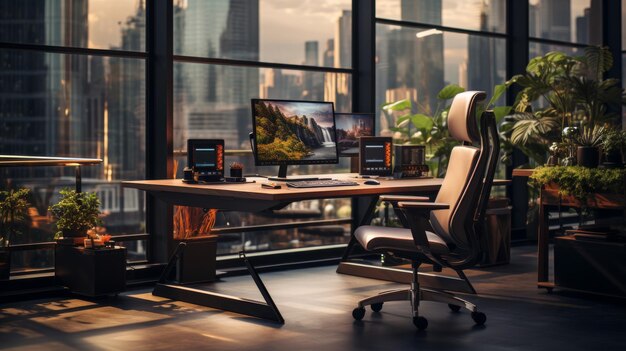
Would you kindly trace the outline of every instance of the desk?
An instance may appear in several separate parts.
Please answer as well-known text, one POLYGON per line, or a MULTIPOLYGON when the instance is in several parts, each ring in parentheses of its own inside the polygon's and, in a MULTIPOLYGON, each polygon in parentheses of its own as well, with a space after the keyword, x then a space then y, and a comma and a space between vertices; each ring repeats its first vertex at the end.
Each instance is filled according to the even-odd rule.
MULTIPOLYGON (((262 189, 260 183, 266 181, 261 178, 252 178, 256 183, 237 184, 233 183, 203 185, 183 183, 180 179, 132 181, 122 182, 123 186, 142 190, 171 205, 176 205, 253 212, 282 207, 292 202, 316 199, 351 197, 363 197, 368 199, 368 208, 363 217, 357 220, 360 225, 369 224, 380 195, 387 194, 400 194, 431 193, 438 191, 443 179, 410 179, 390 180, 380 179, 380 185, 363 185, 365 179, 354 178, 355 174, 332 174, 323 176, 341 179, 349 178, 359 183, 359 186, 326 187, 318 188, 289 188, 285 185, 280 189, 262 189)), ((244 252, 240 255, 266 302, 255 301, 166 283, 165 277, 183 248, 178 247, 171 259, 153 293, 158 296, 166 297, 276 321, 284 324, 283 319, 254 268, 246 258, 244 252)), ((352 236, 339 269, 339 273, 359 273, 362 265, 353 266, 348 262, 350 250, 357 243, 352 236), (350 269, 341 270, 342 264, 350 269)))
POLYGON ((0 167, 23 167, 46 166, 75 166, 76 190, 77 192, 81 192, 82 188, 81 187, 81 166, 86 165, 97 165, 102 163, 102 159, 86 158, 57 157, 41 156, 8 155, 7 155, 0 155, 0 167))

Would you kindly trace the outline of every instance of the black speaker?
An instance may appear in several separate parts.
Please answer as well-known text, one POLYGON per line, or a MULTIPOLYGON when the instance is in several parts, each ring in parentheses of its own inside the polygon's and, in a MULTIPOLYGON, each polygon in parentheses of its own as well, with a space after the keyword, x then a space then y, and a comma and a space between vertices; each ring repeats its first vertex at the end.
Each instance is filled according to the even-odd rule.
POLYGON ((394 145, 394 174, 398 174, 400 178, 412 178, 424 176, 429 171, 425 161, 425 146, 421 145, 394 145))

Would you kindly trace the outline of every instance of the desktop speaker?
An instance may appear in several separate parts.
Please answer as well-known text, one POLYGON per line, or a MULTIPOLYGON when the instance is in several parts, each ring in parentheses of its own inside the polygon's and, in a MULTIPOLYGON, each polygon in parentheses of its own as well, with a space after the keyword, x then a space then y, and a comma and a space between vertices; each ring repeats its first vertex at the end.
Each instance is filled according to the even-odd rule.
POLYGON ((425 146, 421 145, 394 145, 394 174, 398 174, 400 178, 411 178, 420 177, 424 175, 429 171, 425 161, 425 146))

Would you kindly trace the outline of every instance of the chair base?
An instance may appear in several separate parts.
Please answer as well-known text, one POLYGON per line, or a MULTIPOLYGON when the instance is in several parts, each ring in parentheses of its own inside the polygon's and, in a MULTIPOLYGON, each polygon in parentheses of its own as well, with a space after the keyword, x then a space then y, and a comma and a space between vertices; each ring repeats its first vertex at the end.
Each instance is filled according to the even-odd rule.
POLYGON ((428 324, 426 319, 419 315, 419 305, 421 301, 430 301, 443 303, 447 303, 452 311, 457 312, 462 308, 464 308, 471 312, 471 317, 477 325, 483 325, 486 321, 486 315, 478 310, 477 306, 472 303, 447 292, 430 289, 421 289, 417 280, 417 268, 420 264, 413 263, 413 281, 409 289, 400 289, 385 291, 378 294, 361 300, 357 303, 357 307, 353 311, 353 317, 357 320, 361 320, 365 314, 365 307, 370 305, 374 312, 379 312, 385 302, 398 301, 410 301, 412 306, 412 315, 414 325, 420 330, 425 330, 428 324))
MULTIPOLYGON (((477 306, 466 300, 460 298, 450 293, 428 289, 419 289, 419 301, 430 301, 444 303, 461 308, 464 308, 471 312, 478 312, 477 306)), ((369 297, 359 301, 357 305, 358 308, 364 308, 371 305, 380 304, 393 301, 412 301, 414 292, 410 289, 398 289, 381 292, 377 295, 369 297)), ((414 309, 412 316, 418 316, 418 310, 414 309)))

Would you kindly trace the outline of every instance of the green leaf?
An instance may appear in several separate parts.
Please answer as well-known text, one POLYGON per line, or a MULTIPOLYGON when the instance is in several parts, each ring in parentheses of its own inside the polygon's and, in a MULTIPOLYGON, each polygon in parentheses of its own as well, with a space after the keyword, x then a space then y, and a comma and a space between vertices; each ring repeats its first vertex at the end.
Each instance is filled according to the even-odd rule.
POLYGON ((412 123, 417 129, 421 130, 423 129, 428 131, 432 129, 434 123, 433 122, 431 118, 425 115, 421 114, 414 114, 416 115, 412 115, 410 119, 412 123))
POLYGON ((410 119, 411 115, 412 114, 406 114, 401 116, 396 119, 396 125, 398 125, 410 119))
POLYGON ((511 106, 498 106, 493 108, 493 111, 496 119, 496 123, 499 124, 502 119, 511 112, 512 108, 511 106))
POLYGON ((450 84, 443 88, 438 94, 438 99, 443 100, 448 100, 454 98, 457 94, 465 91, 465 89, 455 84, 450 84))
POLYGON ((402 111, 408 109, 412 107, 411 101, 408 99, 404 99, 396 102, 390 103, 383 106, 384 111, 385 110, 394 111, 402 111))
POLYGON ((506 84, 499 84, 501 85, 496 85, 494 88, 493 94, 487 105, 487 108, 495 104, 495 103, 506 90, 507 88, 506 84))

